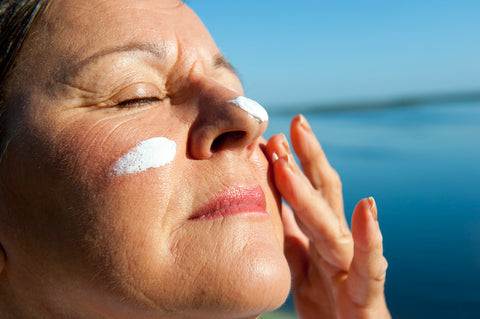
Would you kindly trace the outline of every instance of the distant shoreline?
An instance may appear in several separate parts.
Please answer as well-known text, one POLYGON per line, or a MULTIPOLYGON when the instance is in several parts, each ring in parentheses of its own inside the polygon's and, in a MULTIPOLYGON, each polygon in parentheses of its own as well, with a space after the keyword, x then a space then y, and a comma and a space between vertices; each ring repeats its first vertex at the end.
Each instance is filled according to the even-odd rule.
MULTIPOLYGON (((443 104, 457 102, 469 102, 480 101, 480 91, 475 91, 457 92, 434 94, 414 95, 392 98, 369 100, 365 100, 358 102, 341 102, 335 103, 307 104, 303 107, 295 107, 295 112, 300 112, 313 114, 318 113, 349 112, 361 111, 375 109, 381 109, 406 107, 410 107, 431 104, 443 104)), ((272 108, 269 111, 273 114, 291 113, 292 109, 282 106, 284 107, 272 108)))

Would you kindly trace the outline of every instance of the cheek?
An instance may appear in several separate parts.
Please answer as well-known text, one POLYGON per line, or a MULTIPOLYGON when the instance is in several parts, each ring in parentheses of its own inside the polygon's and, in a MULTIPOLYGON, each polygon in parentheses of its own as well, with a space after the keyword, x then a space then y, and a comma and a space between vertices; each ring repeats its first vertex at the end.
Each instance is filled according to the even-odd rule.
POLYGON ((136 146, 120 157, 115 163, 112 168, 112 173, 117 176, 141 173, 150 169, 162 167, 172 162, 176 154, 176 143, 173 141, 163 137, 155 137, 141 142, 136 146))
POLYGON ((88 239, 94 241, 105 241, 101 244, 97 242, 94 246, 114 250, 112 246, 132 245, 137 241, 147 242, 144 237, 157 236, 149 233, 154 229, 164 229, 176 220, 167 215, 170 210, 170 199, 175 190, 175 177, 181 169, 175 138, 158 137, 161 133, 146 129, 143 133, 113 124, 104 124, 99 128, 90 128, 87 134, 82 134, 82 130, 72 130, 73 134, 66 134, 61 138, 60 157, 66 159, 63 166, 65 185, 74 187, 62 191, 68 203, 76 203, 74 208, 85 213, 83 223, 89 225, 88 239))
MULTIPOLYGON (((174 139, 154 138, 162 134, 157 128, 147 131, 150 136, 146 136, 117 122, 98 121, 93 124, 74 123, 56 133, 41 131, 22 134, 13 140, 8 151, 8 160, 2 163, 2 179, 8 186, 8 192, 1 190, 9 197, 1 199, 13 204, 10 225, 18 225, 13 229, 22 229, 30 235, 23 244, 31 255, 28 260, 42 259, 47 269, 45 273, 54 276, 53 272, 67 273, 63 278, 68 281, 86 274, 102 272, 103 283, 118 281, 112 273, 123 273, 135 263, 142 266, 136 270, 146 273, 148 268, 162 259, 167 251, 169 233, 177 219, 168 215, 167 211, 174 211, 174 207, 169 207, 169 200, 175 190, 174 178, 181 168, 175 157, 179 154, 172 149, 174 139), (168 157, 159 162, 157 156, 160 151, 168 151, 168 157), (49 258, 35 255, 49 250, 49 258), (126 171, 121 169, 131 169, 136 165, 142 169, 135 171, 126 171), (149 253, 150 260, 145 260, 145 251, 149 253), (142 141, 152 142, 141 145, 142 141), (143 146, 133 152, 139 145, 143 146)), ((11 238, 19 237, 12 232, 11 238)))
POLYGON ((149 170, 159 170, 161 174, 157 176, 160 180, 168 181, 171 170, 176 164, 177 142, 183 138, 178 134, 162 127, 162 119, 152 119, 155 123, 151 123, 145 120, 145 116, 141 114, 137 119, 119 117, 111 119, 105 118, 99 115, 97 120, 92 116, 71 124, 52 137, 50 145, 53 145, 51 152, 56 167, 63 171, 63 175, 72 182, 82 185, 89 193, 93 193, 120 181, 122 176, 129 175, 144 175, 149 170))

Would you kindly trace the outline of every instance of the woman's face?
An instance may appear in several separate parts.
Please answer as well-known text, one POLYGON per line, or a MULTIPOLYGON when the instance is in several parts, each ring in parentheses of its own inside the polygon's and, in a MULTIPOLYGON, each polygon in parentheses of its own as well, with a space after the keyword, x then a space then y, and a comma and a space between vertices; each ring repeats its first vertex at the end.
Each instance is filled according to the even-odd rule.
MULTIPOLYGON (((263 153, 261 135, 267 127, 229 101, 243 94, 240 82, 200 21, 186 5, 173 0, 149 0, 87 1, 55 0, 26 43, 7 87, 8 123, 12 134, 1 165, 0 241, 7 255, 6 273, 19 303, 26 302, 32 313, 38 311, 54 316, 83 313, 120 318, 161 315, 168 317, 247 317, 278 307, 284 300, 289 290, 290 274, 283 253, 283 234, 279 210, 280 202, 269 180, 268 163, 263 153), (163 163, 132 171, 115 170, 121 161, 148 141, 173 141, 175 149, 163 163)), ((161 156, 168 150, 161 148, 154 151, 161 156)))

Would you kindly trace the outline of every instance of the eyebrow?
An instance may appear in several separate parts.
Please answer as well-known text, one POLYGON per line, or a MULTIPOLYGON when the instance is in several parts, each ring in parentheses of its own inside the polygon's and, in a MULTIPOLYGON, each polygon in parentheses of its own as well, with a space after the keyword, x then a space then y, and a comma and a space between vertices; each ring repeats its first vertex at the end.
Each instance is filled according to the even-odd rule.
MULTIPOLYGON (((125 52, 131 52, 140 51, 152 54, 161 60, 165 59, 167 55, 167 47, 162 44, 157 44, 137 42, 124 45, 111 47, 102 50, 78 62, 71 68, 61 70, 59 78, 64 82, 69 78, 74 77, 81 69, 90 64, 103 57, 113 54, 125 52)), ((213 69, 223 68, 227 69, 238 77, 239 75, 236 68, 229 62, 226 59, 221 53, 214 55, 213 62, 213 69)))
POLYGON ((222 67, 227 69, 233 73, 238 77, 239 77, 239 75, 238 71, 223 55, 219 54, 216 54, 214 58, 214 63, 213 65, 215 69, 220 68, 222 67))

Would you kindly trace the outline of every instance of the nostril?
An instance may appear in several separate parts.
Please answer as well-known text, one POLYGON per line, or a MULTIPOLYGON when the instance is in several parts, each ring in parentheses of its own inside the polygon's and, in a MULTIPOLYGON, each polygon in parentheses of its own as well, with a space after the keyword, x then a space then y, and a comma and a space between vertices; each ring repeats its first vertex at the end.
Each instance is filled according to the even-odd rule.
POLYGON ((243 131, 232 131, 230 132, 226 132, 222 134, 221 134, 216 138, 214 140, 211 145, 210 151, 215 152, 227 147, 231 147, 236 145, 240 143, 244 139, 247 134, 247 132, 243 131))

